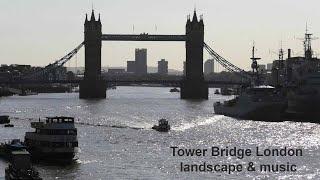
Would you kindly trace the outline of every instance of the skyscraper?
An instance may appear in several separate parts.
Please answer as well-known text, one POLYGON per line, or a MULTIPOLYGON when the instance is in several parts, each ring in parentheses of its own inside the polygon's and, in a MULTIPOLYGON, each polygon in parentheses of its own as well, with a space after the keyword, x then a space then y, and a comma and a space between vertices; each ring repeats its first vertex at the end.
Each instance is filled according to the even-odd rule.
POLYGON ((135 49, 135 71, 136 69, 135 73, 140 75, 144 75, 147 74, 147 49, 135 49))
POLYGON ((168 73, 168 61, 165 61, 165 59, 161 59, 161 61, 158 61, 158 74, 165 75, 169 74, 168 73))
POLYGON ((204 67, 204 74, 209 74, 214 72, 214 60, 213 59, 209 59, 205 62, 204 67))

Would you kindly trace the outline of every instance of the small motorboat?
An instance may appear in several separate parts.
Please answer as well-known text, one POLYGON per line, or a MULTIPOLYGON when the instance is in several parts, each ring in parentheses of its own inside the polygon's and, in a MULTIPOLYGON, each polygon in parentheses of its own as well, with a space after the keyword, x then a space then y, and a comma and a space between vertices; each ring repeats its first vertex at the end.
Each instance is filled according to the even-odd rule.
POLYGON ((0 118, 0 124, 5 124, 10 123, 10 120, 8 115, 1 115, 0 118))
POLYGON ((4 127, 14 127, 14 125, 12 124, 5 124, 4 127))
POLYGON ((175 87, 175 88, 170 89, 170 92, 180 92, 180 90, 179 89, 175 87))
POLYGON ((217 88, 214 93, 215 94, 220 94, 219 90, 217 88))
POLYGON ((170 126, 167 120, 165 119, 161 119, 160 118, 159 123, 158 125, 155 125, 151 128, 155 130, 156 130, 160 132, 168 132, 170 130, 170 126))
POLYGON ((14 139, 9 142, 3 143, 0 144, 0 157, 4 158, 5 159, 9 159, 13 151, 21 151, 26 150, 26 146, 24 146, 22 142, 21 143, 20 139, 14 139))
POLYGON ((36 171, 33 167, 31 163, 31 157, 29 153, 25 150, 23 151, 13 151, 12 153, 12 157, 10 161, 9 165, 5 170, 5 179, 8 180, 42 180, 42 178, 40 178, 38 171, 36 171))

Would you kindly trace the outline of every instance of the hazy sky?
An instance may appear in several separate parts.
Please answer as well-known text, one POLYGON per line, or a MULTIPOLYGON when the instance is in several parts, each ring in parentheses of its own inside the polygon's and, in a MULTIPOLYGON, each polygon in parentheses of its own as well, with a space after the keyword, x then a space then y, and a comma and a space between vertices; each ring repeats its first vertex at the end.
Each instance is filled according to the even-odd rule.
MULTIPOLYGON (((133 24, 135 33, 146 32, 150 34, 184 34, 187 15, 192 14, 195 6, 199 15, 203 14, 205 26, 205 41, 218 53, 233 63, 247 70, 250 66, 249 57, 251 53, 252 40, 256 41, 257 55, 262 58, 261 63, 268 63, 277 57, 276 53, 282 39, 284 49, 292 48, 296 56, 303 53, 302 41, 298 39, 304 36, 306 22, 308 22, 310 31, 320 38, 320 0, 180 0, 55 0, 0 0, 0 64, 22 64, 45 65, 63 56, 83 41, 83 25, 86 13, 90 14, 92 3, 96 13, 101 13, 103 33, 133 33, 133 24)), ((134 48, 148 48, 148 66, 156 66, 158 60, 165 57, 169 62, 169 68, 182 69, 182 64, 185 58, 185 44, 181 42, 103 42, 102 55, 102 66, 125 66, 127 60, 134 60, 134 48)), ((84 64, 83 48, 77 57, 79 66, 84 64)), ((315 51, 320 52, 320 40, 315 40, 313 46, 315 51)), ((210 58, 208 54, 204 52, 204 59, 210 58)), ((75 66, 75 57, 69 65, 75 66)))

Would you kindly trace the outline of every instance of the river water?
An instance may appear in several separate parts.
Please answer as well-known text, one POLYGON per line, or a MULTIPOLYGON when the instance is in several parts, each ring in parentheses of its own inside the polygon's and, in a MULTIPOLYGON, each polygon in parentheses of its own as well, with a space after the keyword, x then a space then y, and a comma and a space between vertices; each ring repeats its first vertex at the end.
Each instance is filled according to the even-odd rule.
MULTIPOLYGON (((31 131, 30 120, 36 120, 40 117, 53 116, 74 116, 77 122, 79 146, 77 156, 78 160, 74 164, 63 167, 43 164, 34 165, 44 179, 143 179, 276 179, 320 179, 320 149, 320 125, 311 123, 275 122, 262 122, 239 120, 232 118, 214 114, 213 102, 232 98, 213 94, 214 90, 210 89, 210 98, 206 101, 196 101, 180 100, 179 93, 170 93, 169 88, 155 87, 119 87, 115 90, 109 90, 107 94, 108 98, 104 100, 80 100, 77 93, 53 94, 41 94, 34 96, 16 96, 0 98, 0 114, 7 114, 11 116, 15 128, 8 128, 0 127, 0 140, 4 141, 8 139, 18 138, 23 139, 25 131, 31 131), (262 157, 252 156, 241 159, 234 157, 214 157, 210 156, 200 157, 178 157, 172 155, 172 146, 183 148, 209 148, 213 146, 245 148, 253 149, 257 147, 278 149, 284 147, 299 148, 303 150, 303 157, 262 157), (297 172, 273 172, 245 171, 229 174, 225 172, 180 172, 180 162, 187 164, 200 164, 204 162, 212 164, 243 164, 244 166, 250 162, 257 164, 284 164, 288 163, 297 165, 297 172), (168 119, 173 129, 168 133, 160 133, 150 129, 161 118, 168 119)), ((7 165, 5 161, 0 161, 0 177, 4 177, 4 170, 7 165)))

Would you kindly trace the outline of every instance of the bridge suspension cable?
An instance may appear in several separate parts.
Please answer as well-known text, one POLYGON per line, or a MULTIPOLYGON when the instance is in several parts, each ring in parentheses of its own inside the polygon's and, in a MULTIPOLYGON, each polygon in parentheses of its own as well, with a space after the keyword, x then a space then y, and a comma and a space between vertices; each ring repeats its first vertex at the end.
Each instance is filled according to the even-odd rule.
POLYGON ((225 59, 217 53, 208 45, 204 42, 204 47, 212 57, 212 58, 226 69, 231 72, 237 73, 242 77, 247 78, 245 79, 249 79, 251 78, 251 74, 240 68, 231 63, 225 59))
POLYGON ((33 73, 25 76, 24 79, 28 79, 36 77, 40 75, 42 75, 48 72, 57 68, 61 67, 73 57, 81 48, 84 44, 84 42, 82 42, 74 49, 66 55, 52 63, 49 64, 39 71, 33 73))

